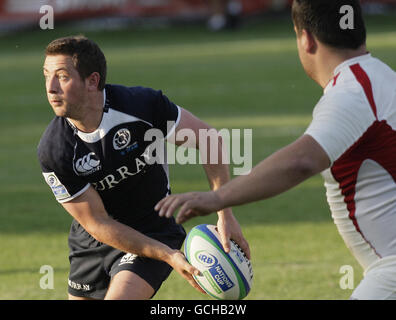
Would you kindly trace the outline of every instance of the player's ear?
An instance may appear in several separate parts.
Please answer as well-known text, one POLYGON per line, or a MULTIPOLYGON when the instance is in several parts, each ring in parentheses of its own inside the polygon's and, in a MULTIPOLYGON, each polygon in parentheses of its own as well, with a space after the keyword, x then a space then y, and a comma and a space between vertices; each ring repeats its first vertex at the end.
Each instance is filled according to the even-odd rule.
POLYGON ((317 41, 313 34, 309 31, 305 29, 303 29, 302 31, 301 29, 300 37, 301 45, 304 51, 309 54, 313 54, 316 52, 317 46, 317 41))
POLYGON ((85 82, 87 86, 89 92, 90 91, 94 91, 98 90, 98 88, 100 80, 100 76, 98 72, 94 72, 86 78, 85 82))
POLYGON ((292 26, 294 26, 294 30, 296 34, 297 38, 298 37, 300 36, 300 32, 295 24, 292 26))

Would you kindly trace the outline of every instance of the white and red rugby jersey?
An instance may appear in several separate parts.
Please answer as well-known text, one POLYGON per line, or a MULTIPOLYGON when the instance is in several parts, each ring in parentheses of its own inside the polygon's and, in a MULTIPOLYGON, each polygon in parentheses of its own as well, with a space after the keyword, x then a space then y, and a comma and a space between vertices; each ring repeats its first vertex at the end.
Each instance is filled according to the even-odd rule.
POLYGON ((327 198, 334 221, 347 246, 364 269, 373 263, 384 257, 396 256, 396 73, 384 63, 368 54, 345 61, 335 69, 333 78, 324 90, 324 94, 313 111, 313 120, 305 133, 313 137, 323 148, 331 160, 330 168, 321 173, 325 181, 327 198))

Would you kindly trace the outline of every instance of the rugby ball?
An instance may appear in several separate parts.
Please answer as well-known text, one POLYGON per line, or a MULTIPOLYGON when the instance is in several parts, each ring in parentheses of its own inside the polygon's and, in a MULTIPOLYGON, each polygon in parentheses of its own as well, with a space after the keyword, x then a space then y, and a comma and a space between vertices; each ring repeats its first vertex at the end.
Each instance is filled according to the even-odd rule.
POLYGON ((229 253, 225 252, 221 244, 216 225, 201 224, 191 229, 186 238, 184 247, 185 255, 189 263, 195 267, 201 272, 200 276, 193 276, 196 281, 207 294, 216 299, 223 300, 237 300, 244 299, 248 294, 252 284, 253 272, 251 264, 241 249, 235 242, 231 241, 231 249, 229 253))

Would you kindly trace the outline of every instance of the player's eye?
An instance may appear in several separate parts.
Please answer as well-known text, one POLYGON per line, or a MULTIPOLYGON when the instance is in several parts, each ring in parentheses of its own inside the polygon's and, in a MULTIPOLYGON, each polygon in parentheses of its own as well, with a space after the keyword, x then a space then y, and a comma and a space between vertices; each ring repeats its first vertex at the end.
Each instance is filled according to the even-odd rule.
POLYGON ((59 80, 63 80, 63 81, 68 79, 67 75, 63 74, 59 74, 61 75, 58 75, 59 80))

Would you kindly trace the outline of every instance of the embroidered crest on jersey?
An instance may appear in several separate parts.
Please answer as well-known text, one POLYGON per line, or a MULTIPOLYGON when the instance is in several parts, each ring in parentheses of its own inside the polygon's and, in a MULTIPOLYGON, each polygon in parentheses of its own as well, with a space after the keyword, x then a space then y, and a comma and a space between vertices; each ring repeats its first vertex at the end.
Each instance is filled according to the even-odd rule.
POLYGON ((53 172, 45 173, 44 171, 43 175, 48 185, 49 185, 57 200, 63 200, 70 197, 70 195, 65 187, 59 180, 55 173, 53 172))
POLYGON ((127 147, 131 140, 131 135, 129 130, 125 128, 121 128, 123 129, 119 129, 115 134, 113 138, 113 146, 115 150, 119 150, 123 149, 127 147))
POLYGON ((90 152, 77 160, 74 165, 76 170, 78 174, 85 175, 87 175, 97 171, 101 169, 100 161, 99 159, 94 152, 90 152))

